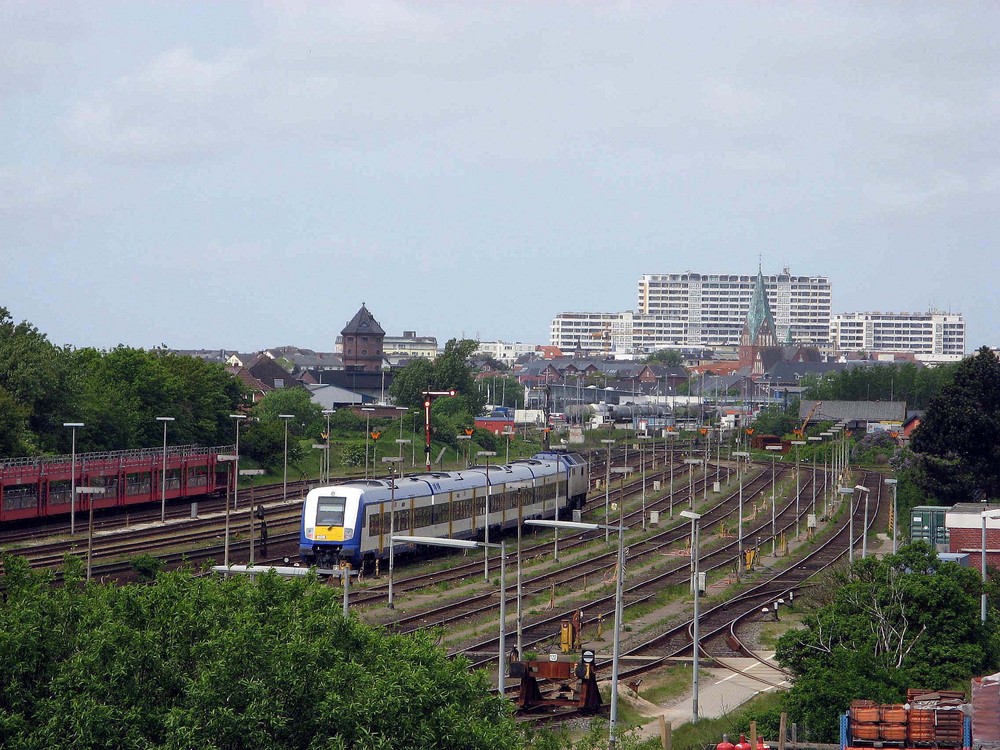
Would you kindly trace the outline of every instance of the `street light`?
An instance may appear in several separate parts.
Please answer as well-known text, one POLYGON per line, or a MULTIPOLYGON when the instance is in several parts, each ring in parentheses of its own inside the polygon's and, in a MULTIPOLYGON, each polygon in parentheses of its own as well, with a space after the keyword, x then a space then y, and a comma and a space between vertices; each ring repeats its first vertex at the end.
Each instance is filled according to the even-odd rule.
POLYGON ((738 451, 731 454, 737 458, 738 462, 737 468, 739 487, 738 514, 738 563, 737 567, 738 573, 742 573, 744 563, 743 540, 743 476, 744 472, 740 470, 740 463, 741 459, 746 458, 749 462, 750 453, 738 451))
POLYGON ((799 464, 800 457, 799 450, 800 446, 805 445, 807 441, 801 440, 794 440, 790 443, 795 446, 796 474, 796 493, 795 497, 796 507, 796 539, 798 539, 800 532, 800 462, 799 464))
MULTIPOLYGON (((829 516, 829 505, 831 501, 833 487, 829 485, 830 472, 827 467, 831 454, 831 450, 824 450, 824 481, 823 485, 824 505, 824 515, 829 516)), ((834 433, 827 431, 819 433, 821 438, 832 438, 834 433)))
POLYGON ((241 476, 250 476, 250 489, 251 495, 249 511, 249 524, 250 528, 249 541, 248 566, 253 567, 254 563, 254 544, 255 540, 254 517, 254 509, 253 505, 254 499, 254 478, 265 473, 263 469, 244 469, 237 472, 241 476))
MULTIPOLYGON (((472 434, 463 434, 455 436, 458 441, 462 441, 466 443, 466 467, 470 466, 469 465, 469 457, 472 434)), ((457 458, 460 460, 460 449, 459 449, 457 458)))
MULTIPOLYGON (((226 510, 225 517, 224 546, 224 566, 228 568, 229 562, 230 518, 230 505, 227 491, 225 506, 226 510)), ((235 462, 238 457, 234 454, 220 454, 216 456, 218 462, 235 462)))
POLYGON ((393 583, 394 578, 393 574, 394 568, 394 547, 392 540, 395 533, 394 523, 395 509, 395 474, 396 464, 402 462, 402 457, 390 457, 382 457, 383 463, 389 463, 390 501, 390 522, 389 571, 388 594, 388 609, 394 609, 393 583))
POLYGON ((76 429, 84 427, 84 423, 80 422, 63 423, 63 427, 70 428, 72 432, 71 465, 71 496, 70 509, 71 527, 70 531, 71 535, 75 535, 75 516, 76 494, 76 479, 75 460, 76 452, 75 448, 76 444, 76 429))
POLYGON ((855 491, 854 488, 848 487, 842 487, 838 486, 837 492, 841 495, 850 496, 849 503, 849 563, 853 565, 853 550, 854 546, 853 527, 853 496, 855 491))
POLYGON ((609 725, 609 743, 613 748, 617 740, 615 734, 618 712, 618 689, 620 642, 620 633, 622 629, 623 609, 624 557, 624 538, 622 517, 620 513, 618 526, 609 528, 605 525, 579 522, 530 519, 525 521, 526 525, 540 526, 557 529, 561 528, 575 530, 617 529, 619 536, 618 544, 615 604, 615 626, 613 643, 612 681, 609 725))
POLYGON ((771 494, 772 506, 772 521, 771 525, 772 547, 772 558, 776 553, 776 500, 775 496, 776 478, 776 456, 782 449, 782 445, 768 445, 765 450, 772 451, 772 490, 771 494))
POLYGON ((330 416, 337 411, 334 409, 326 409, 321 411, 326 418, 325 447, 323 457, 323 467, 321 467, 321 482, 329 485, 330 479, 330 436, 331 432, 330 423, 330 416))
POLYGON ((488 548, 489 550, 489 522, 491 491, 491 485, 489 479, 489 458, 496 456, 496 451, 477 451, 477 457, 485 457, 486 475, 486 488, 487 492, 486 496, 485 513, 484 538, 484 578, 487 582, 489 578, 488 548))
MULTIPOLYGON (((92 496, 89 501, 88 539, 86 577, 87 582, 91 581, 92 558, 93 526, 93 506, 94 500, 92 496)), ((79 487, 75 489, 76 494, 96 495, 104 493, 107 489, 104 487, 79 487)))
POLYGON ((395 408, 399 414, 399 436, 396 441, 398 445, 398 454, 399 458, 402 458, 403 445, 412 441, 403 439, 403 414, 408 411, 408 407, 395 406, 395 408))
POLYGON ((692 555, 692 579, 694 598, 693 633, 693 672, 692 695, 692 723, 698 722, 699 656, 699 605, 700 593, 699 556, 700 514, 685 510, 680 512, 680 516, 691 519, 692 555))
POLYGON ((694 501, 693 478, 693 474, 694 466, 702 464, 701 460, 699 459, 688 458, 683 462, 689 466, 689 507, 693 508, 694 501))
MULTIPOLYGON (((817 484, 816 471, 817 465, 816 458, 817 452, 814 448, 812 456, 813 473, 812 480, 812 511, 815 516, 816 510, 816 504, 817 484)), ((821 442, 823 437, 816 436, 809 436, 806 441, 813 442, 821 442)))
POLYGON ((615 442, 613 439, 602 439, 601 442, 607 446, 606 467, 605 496, 605 542, 609 544, 610 540, 608 527, 609 521, 609 497, 610 475, 610 470, 612 454, 612 447, 615 442))
POLYGON ((163 445, 161 475, 161 523, 165 522, 166 477, 167 434, 167 426, 169 422, 175 421, 174 417, 165 417, 156 417, 156 420, 163 423, 163 445))
POLYGON ((230 414, 229 417, 235 420, 236 432, 236 437, 234 466, 233 509, 238 509, 238 488, 239 466, 239 445, 240 423, 248 417, 243 414, 230 414))
POLYGON ((668 432, 670 448, 669 467, 669 517, 673 518, 673 504, 674 482, 674 440, 676 433, 673 428, 667 428, 668 432))
POLYGON ((504 540, 497 544, 449 538, 413 536, 390 536, 390 549, 394 541, 416 544, 465 549, 471 549, 481 547, 485 550, 490 547, 499 549, 501 562, 500 571, 500 598, 499 631, 498 686, 498 695, 503 696, 505 692, 506 628, 505 622, 506 616, 506 590, 505 581, 506 559, 506 548, 504 540))
POLYGON ((893 496, 893 501, 892 512, 893 516, 892 529, 892 553, 896 555, 897 549, 897 529, 898 525, 897 520, 897 480, 893 478, 887 478, 883 482, 892 488, 893 496))
POLYGON ((987 606, 986 583, 987 579, 986 568, 986 563, 987 543, 986 539, 987 519, 996 519, 1000 518, 1000 509, 991 509, 989 510, 981 511, 982 525, 981 573, 982 577, 983 591, 981 597, 981 621, 985 623, 987 614, 987 606))
POLYGON ((868 501, 870 492, 869 488, 862 485, 856 485, 854 489, 864 493, 865 505, 862 535, 863 546, 862 549, 862 559, 866 559, 867 543, 867 530, 868 508, 868 501))
MULTIPOLYGON (((640 459, 642 478, 642 495, 641 499, 642 511, 642 530, 645 532, 647 528, 646 521, 646 468, 644 456, 644 446, 648 438, 645 436, 639 436, 640 446, 640 459)), ((655 463, 655 443, 653 444, 654 461, 655 463)))
POLYGON ((279 414, 278 416, 284 423, 284 448, 283 471, 283 502, 287 502, 287 471, 288 449, 288 420, 294 418, 294 415, 288 414, 279 414))
POLYGON ((368 479, 369 475, 369 440, 370 418, 370 413, 376 410, 372 407, 362 407, 362 411, 365 412, 366 420, 366 425, 365 432, 366 436, 365 455, 365 479, 368 479))

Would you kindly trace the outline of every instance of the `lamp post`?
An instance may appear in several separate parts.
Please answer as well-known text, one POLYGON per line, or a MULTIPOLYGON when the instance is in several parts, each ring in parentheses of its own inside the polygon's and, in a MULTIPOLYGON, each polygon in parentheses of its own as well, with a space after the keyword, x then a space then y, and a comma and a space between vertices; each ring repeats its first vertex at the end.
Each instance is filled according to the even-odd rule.
MULTIPOLYGON (((624 561, 624 539, 622 519, 620 514, 618 527, 610 527, 617 530, 619 535, 617 557, 617 566, 615 604, 615 627, 613 645, 611 701, 609 723, 609 746, 614 747, 617 741, 616 728, 618 713, 618 690, 620 643, 620 633, 622 629, 623 609, 624 561)), ((579 522, 529 519, 525 521, 525 525, 530 525, 577 530, 600 530, 606 525, 579 522)))
POLYGON ((849 496, 849 564, 853 564, 854 557, 853 512, 854 512, 853 503, 854 488, 848 487, 842 487, 838 486, 838 493, 845 496, 849 496))
POLYGON ((986 585, 987 577, 986 568, 987 540, 986 536, 987 532, 987 519, 995 519, 1000 518, 1000 509, 985 510, 981 512, 982 526, 981 570, 983 589, 981 597, 981 621, 985 623, 987 616, 987 604, 986 585))
POLYGON ((776 479, 776 457, 778 452, 782 451, 782 446, 768 445, 765 449, 772 452, 772 490, 771 494, 772 516, 771 530, 772 542, 772 556, 776 555, 776 499, 775 495, 776 479))
POLYGON ((484 548, 490 547, 500 549, 500 593, 499 636, 498 681, 498 692, 502 697, 505 692, 506 627, 505 623, 506 615, 506 590, 505 581, 506 547, 503 541, 498 544, 489 544, 485 542, 447 538, 412 536, 399 536, 390 536, 390 549, 394 541, 417 544, 464 549, 484 548))
POLYGON ((330 480, 330 455, 329 451, 330 445, 330 416, 337 411, 334 409, 328 409, 321 412, 326 418, 325 449, 324 453, 323 466, 321 469, 321 482, 329 484, 330 480))
POLYGON ((613 439, 602 439, 601 442, 607 446, 606 467, 605 496, 605 542, 610 544, 609 527, 609 497, 610 475, 610 469, 612 457, 612 447, 615 442, 613 439))
POLYGON ((703 429, 706 440, 706 448, 704 457, 703 480, 703 503, 707 501, 708 471, 708 464, 710 453, 711 434, 712 432, 710 427, 703 429))
POLYGON ((798 539, 800 532, 800 470, 800 455, 799 450, 801 446, 807 443, 803 440, 794 440, 790 443, 795 446, 796 474, 796 539, 798 539))
POLYGON ((496 451, 477 451, 477 457, 485 457, 486 475, 486 492, 485 512, 484 535, 484 580, 489 581, 489 559, 488 555, 489 545, 489 516, 490 512, 491 488, 489 477, 490 457, 496 456, 496 451))
POLYGON ((250 486, 251 496, 249 512, 249 520, 250 530, 248 562, 248 566, 252 567, 254 564, 254 544, 255 540, 254 519, 254 509, 253 505, 254 495, 254 478, 265 473, 263 469, 244 469, 239 471, 239 476, 250 476, 250 486))
POLYGON ((408 440, 403 440, 403 414, 408 411, 408 407, 402 407, 398 406, 395 407, 399 414, 399 436, 396 441, 398 445, 398 455, 401 459, 402 457, 403 444, 411 442, 408 440))
POLYGON ((683 462, 689 466, 689 507, 693 508, 694 499, 693 480, 693 474, 694 466, 701 465, 701 459, 688 458, 683 462))
MULTIPOLYGON (((828 468, 828 461, 831 454, 831 450, 824 450, 824 481, 823 486, 824 508, 824 515, 829 517, 829 506, 832 493, 832 486, 829 486, 830 471, 828 468)), ((827 431, 820 433, 820 437, 825 438, 832 438, 834 433, 827 431)))
POLYGON ((892 526, 892 553, 896 555, 897 549, 897 530, 898 526, 897 517, 898 510, 897 501, 897 480, 894 478, 888 478, 883 481, 892 488, 893 498, 892 513, 893 517, 892 526))
MULTIPOLYGON (((466 467, 470 466, 469 465, 469 455, 470 449, 469 447, 471 439, 471 434, 462 434, 456 436, 456 439, 466 443, 466 467)), ((460 451, 458 457, 460 461, 460 451)))
POLYGON ((84 423, 80 422, 63 423, 63 427, 70 428, 72 433, 71 441, 71 483, 70 512, 71 527, 70 531, 71 535, 75 535, 75 507, 77 498, 76 493, 76 429, 84 427, 84 423))
POLYGON ((236 439, 235 448, 233 496, 233 510, 238 509, 238 488, 239 466, 239 446, 240 422, 248 417, 243 414, 230 414, 229 417, 235 420, 236 439))
POLYGON ((507 427, 502 433, 506 438, 506 452, 505 463, 509 464, 510 462, 509 453, 510 455, 510 442, 514 432, 507 427))
POLYGON ((74 490, 78 495, 83 494, 90 495, 88 503, 89 508, 88 531, 87 561, 86 572, 86 582, 91 581, 92 559, 93 525, 93 513, 94 495, 105 493, 105 487, 79 487, 74 490))
MULTIPOLYGON (((817 483, 816 470, 817 466, 816 459, 816 450, 814 448, 812 458, 812 466, 813 470, 812 477, 812 511, 814 515, 816 512, 816 505, 817 483)), ((809 436, 806 441, 813 442, 821 442, 822 438, 818 436, 809 436)))
POLYGON ((741 460, 745 458, 749 461, 750 456, 749 452, 736 451, 731 454, 738 460, 737 469, 739 487, 738 502, 738 562, 737 569, 739 574, 742 574, 744 562, 743 541, 743 477, 744 473, 740 466, 741 460))
MULTIPOLYGON (((416 433, 416 419, 423 413, 419 410, 415 410, 410 413, 413 418, 412 433, 414 436, 416 433)), ((415 468, 415 449, 416 441, 414 440, 411 444, 411 468, 415 468)))
POLYGON ((370 415, 375 409, 372 407, 362 407, 362 411, 365 412, 366 420, 365 437, 366 435, 365 456, 365 479, 368 479, 369 475, 369 449, 370 427, 370 415))
MULTIPOLYGON (((224 544, 224 561, 223 565, 228 568, 229 564, 230 517, 230 507, 229 498, 227 492, 225 506, 226 510, 225 517, 224 544)), ((217 455, 217 462, 231 462, 235 463, 237 456, 234 454, 221 454, 217 455)))
POLYGON ((674 482, 674 440, 676 433, 674 429, 668 427, 668 432, 670 448, 669 467, 669 517, 673 518, 673 504, 674 482))
POLYGON ((283 502, 287 502, 287 473, 288 451, 288 420, 294 418, 294 415, 288 414, 279 414, 278 417, 284 422, 284 444, 283 467, 283 502))
MULTIPOLYGON (((646 468, 644 456, 645 437, 639 436, 640 446, 640 451, 641 459, 640 459, 642 479, 642 492, 641 496, 642 514, 642 529, 645 533, 647 529, 646 520, 646 468)), ((655 460, 655 443, 654 445, 654 462, 655 460)))
POLYGON ((862 535, 862 559, 866 559, 867 547, 867 531, 868 509, 868 503, 870 491, 869 488, 859 484, 855 486, 855 489, 863 493, 865 500, 862 535))
POLYGON ((175 421, 175 417, 156 417, 156 420, 162 422, 163 426, 163 444, 161 474, 161 523, 165 522, 166 479, 167 432, 167 426, 169 422, 175 421))
POLYGON ((394 572, 394 546, 392 542, 395 532, 394 524, 395 510, 395 487, 396 481, 395 476, 396 464, 401 462, 403 458, 390 456, 382 458, 383 463, 389 464, 390 500, 390 509, 389 513, 390 521, 390 528, 389 533, 390 537, 389 554, 388 609, 394 609, 394 594, 393 590, 394 572))
POLYGON ((694 608, 692 634, 693 638, 693 671, 692 694, 692 723, 697 723, 698 719, 699 667, 699 605, 700 593, 699 556, 700 514, 689 511, 681 511, 680 516, 691 519, 692 555, 691 569, 692 573, 692 586, 694 597, 694 608))

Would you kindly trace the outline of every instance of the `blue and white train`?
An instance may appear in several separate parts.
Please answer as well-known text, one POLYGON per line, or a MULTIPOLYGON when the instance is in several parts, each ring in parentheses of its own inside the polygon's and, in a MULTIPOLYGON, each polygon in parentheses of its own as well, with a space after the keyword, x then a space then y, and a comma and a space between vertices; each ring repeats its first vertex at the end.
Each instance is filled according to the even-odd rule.
MULTIPOLYGON (((579 453, 551 451, 506 464, 470 467, 460 471, 420 473, 396 479, 394 492, 389 479, 356 480, 311 490, 304 501, 300 539, 300 555, 305 563, 325 568, 347 561, 355 568, 389 556, 389 534, 482 540, 487 522, 492 534, 506 528, 515 528, 519 518, 564 518, 584 504, 589 486, 589 465, 579 453), (486 517, 487 495, 490 514, 486 517)), ((396 554, 411 550, 412 544, 396 544, 396 554)))

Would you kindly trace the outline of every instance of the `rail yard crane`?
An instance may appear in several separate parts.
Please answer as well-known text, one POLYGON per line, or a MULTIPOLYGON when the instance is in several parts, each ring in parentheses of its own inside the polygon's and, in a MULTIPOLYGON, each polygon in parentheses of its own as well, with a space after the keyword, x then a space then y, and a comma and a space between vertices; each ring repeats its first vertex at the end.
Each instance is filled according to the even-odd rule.
POLYGON ((823 402, 819 401, 815 401, 809 410, 804 419, 800 427, 796 429, 793 429, 793 434, 800 438, 804 437, 805 430, 811 418, 816 412, 823 402))

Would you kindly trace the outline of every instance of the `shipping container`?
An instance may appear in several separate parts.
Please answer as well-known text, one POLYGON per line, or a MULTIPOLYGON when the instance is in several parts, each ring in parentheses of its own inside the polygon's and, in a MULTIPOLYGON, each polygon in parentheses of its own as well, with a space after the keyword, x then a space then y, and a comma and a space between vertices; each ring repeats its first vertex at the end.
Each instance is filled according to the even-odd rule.
POLYGON ((910 519, 910 541, 924 541, 940 552, 949 552, 949 533, 944 516, 951 508, 947 506, 916 506, 911 510, 910 519))

